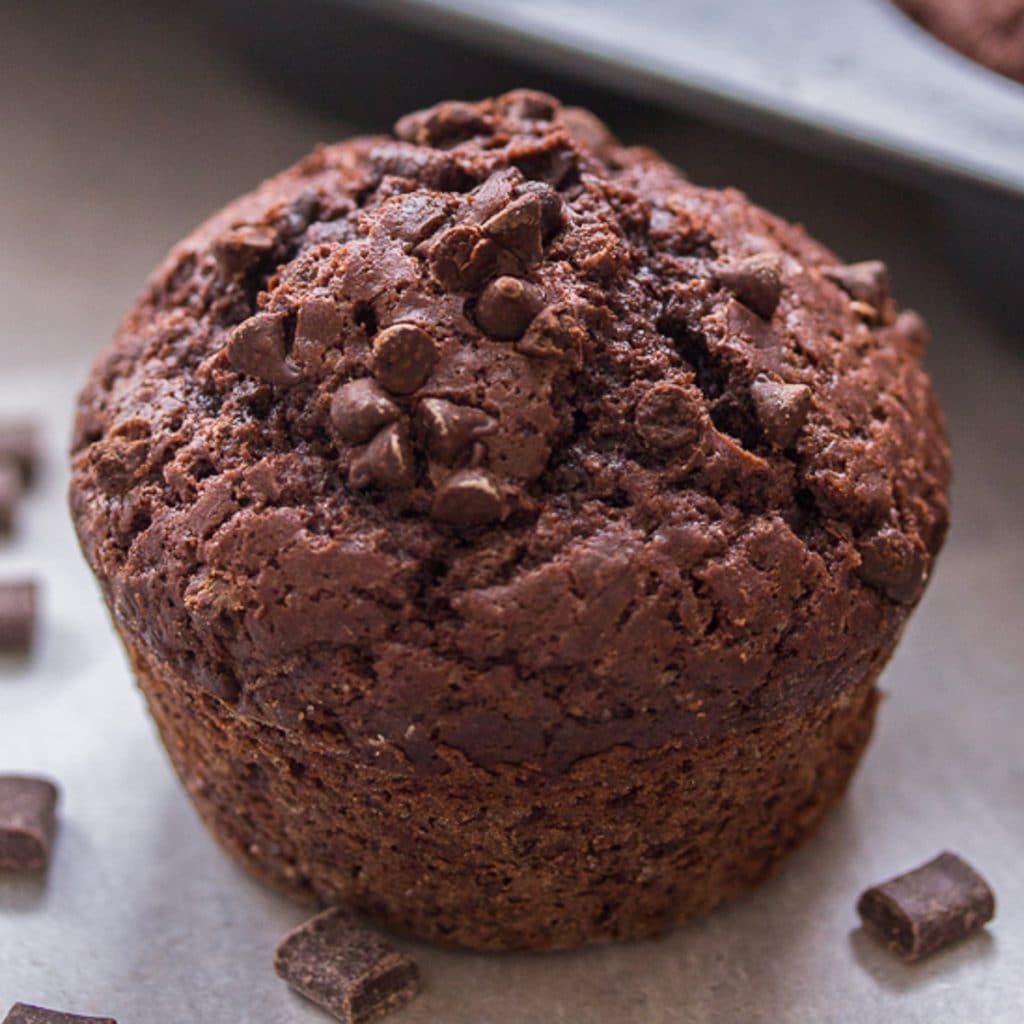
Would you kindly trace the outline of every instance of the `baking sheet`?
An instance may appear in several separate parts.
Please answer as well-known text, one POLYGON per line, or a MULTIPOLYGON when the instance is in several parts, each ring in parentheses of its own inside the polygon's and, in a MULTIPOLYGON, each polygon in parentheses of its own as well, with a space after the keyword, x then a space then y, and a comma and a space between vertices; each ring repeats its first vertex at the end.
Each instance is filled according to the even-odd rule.
MULTIPOLYGON (((6 134, 0 169, 0 411, 37 411, 46 422, 46 470, 26 505, 19 539, 0 548, 0 579, 35 571, 45 583, 41 644, 32 662, 0 664, 0 771, 39 771, 58 779, 63 790, 54 860, 45 880, 0 876, 0 1015, 15 999, 115 1017, 120 1023, 297 1024, 327 1019, 276 979, 271 966, 274 944, 305 912, 254 884, 226 858, 198 824, 165 759, 74 541, 64 506, 64 456, 71 402, 86 366, 167 246, 213 208, 322 140, 344 136, 348 127, 259 90, 207 43, 198 23, 179 9, 102 1, 76 14, 56 3, 0 6, 0 119, 6 134), (60 16, 67 35, 49 31, 60 16)), ((421 957, 426 991, 394 1024, 732 1024, 861 1024, 865 1021, 1019 1024, 1024 1017, 1024 744, 1024 586, 1024 353, 994 326, 941 257, 926 204, 873 179, 832 169, 723 134, 688 131, 684 146, 670 120, 645 124, 646 140, 676 158, 743 182, 774 206, 780 204, 849 256, 885 255, 901 298, 925 311, 937 334, 929 361, 946 408, 956 455, 955 525, 930 589, 882 683, 888 692, 874 740, 846 803, 774 879, 753 895, 661 940, 550 956, 457 954, 400 943, 421 957), (986 874, 998 893, 997 919, 984 935, 915 968, 894 962, 859 931, 853 903, 862 887, 927 859, 944 847, 961 852, 986 874)))

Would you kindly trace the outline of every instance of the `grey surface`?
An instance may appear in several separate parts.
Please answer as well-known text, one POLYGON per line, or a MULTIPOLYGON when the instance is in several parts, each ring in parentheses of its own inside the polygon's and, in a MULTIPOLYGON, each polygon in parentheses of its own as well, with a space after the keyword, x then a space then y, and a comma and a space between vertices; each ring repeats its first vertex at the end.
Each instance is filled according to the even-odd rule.
MULTIPOLYGON (((321 139, 345 134, 344 124, 291 107, 245 80, 211 48, 201 23, 142 4, 125 10, 101 3, 81 12, 54 37, 58 5, 0 5, 0 121, 5 132, 0 160, 0 409, 39 411, 47 428, 47 470, 26 508, 20 539, 0 549, 0 578, 36 570, 46 583, 42 643, 32 663, 0 666, 0 770, 47 772, 62 783, 61 823, 53 864, 45 881, 0 876, 0 1015, 16 999, 115 1016, 123 1024, 299 1024, 327 1019, 289 992, 270 969, 275 941, 304 914, 245 878, 203 832, 170 771, 78 553, 64 512, 64 449, 71 398, 90 360, 162 251, 204 214, 321 139)), ((685 162, 698 179, 734 180, 807 225, 851 257, 885 255, 903 300, 926 311, 938 335, 929 360, 947 409, 956 453, 955 526, 932 585, 883 681, 889 695, 868 757, 844 806, 774 880, 754 895, 659 941, 552 956, 478 956, 421 949, 426 991, 394 1024, 773 1024, 883 1021, 1018 1024, 1024 1017, 1024 687, 1024 417, 1024 352, 999 332, 942 256, 928 207, 911 192, 719 133, 654 117, 616 126, 628 138, 644 137, 685 162), (985 935, 916 968, 894 963, 858 931, 853 902, 862 886, 923 861, 946 846, 964 854, 990 878, 999 899, 998 919, 985 935)))
POLYGON ((985 69, 933 39, 886 0, 849 0, 840 4, 808 0, 631 0, 627 3, 598 0, 344 0, 483 42, 490 48, 508 47, 544 65, 577 70, 635 93, 656 96, 685 108, 724 115, 749 127, 761 120, 763 132, 822 141, 876 160, 884 158, 944 177, 961 177, 1024 196, 1024 85, 985 69))

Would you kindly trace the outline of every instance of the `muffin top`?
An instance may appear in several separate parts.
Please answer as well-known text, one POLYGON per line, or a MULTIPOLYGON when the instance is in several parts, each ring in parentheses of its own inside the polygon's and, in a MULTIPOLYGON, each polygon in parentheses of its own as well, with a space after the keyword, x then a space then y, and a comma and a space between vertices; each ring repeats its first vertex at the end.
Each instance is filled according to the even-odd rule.
POLYGON ((828 250, 734 192, 697 188, 649 149, 622 146, 591 113, 524 90, 479 103, 448 102, 399 120, 392 136, 327 145, 216 215, 172 251, 95 367, 77 409, 71 501, 80 539, 128 643, 261 722, 342 735, 367 757, 392 766, 441 767, 451 758, 561 766, 613 744, 713 737, 831 700, 885 656, 923 587, 947 526, 948 453, 934 396, 918 361, 928 333, 916 313, 896 311, 882 263, 841 264, 828 250))

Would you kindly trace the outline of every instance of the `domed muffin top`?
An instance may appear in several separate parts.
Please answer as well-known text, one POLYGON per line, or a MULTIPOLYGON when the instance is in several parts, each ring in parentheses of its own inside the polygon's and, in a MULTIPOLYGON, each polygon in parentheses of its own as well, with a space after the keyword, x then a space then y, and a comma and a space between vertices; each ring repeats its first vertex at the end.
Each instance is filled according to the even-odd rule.
POLYGON ((79 403, 71 499, 80 537, 123 631, 182 674, 256 716, 282 724, 341 728, 393 759, 432 760, 453 749, 487 761, 570 760, 611 741, 648 742, 784 713, 838 688, 845 671, 864 670, 919 596, 945 529, 948 456, 934 399, 918 361, 927 330, 914 312, 897 312, 880 262, 840 265, 826 249, 733 192, 698 189, 648 149, 622 147, 596 117, 525 90, 480 103, 446 103, 399 120, 393 138, 363 138, 323 148, 215 216, 173 251, 98 363, 79 403))

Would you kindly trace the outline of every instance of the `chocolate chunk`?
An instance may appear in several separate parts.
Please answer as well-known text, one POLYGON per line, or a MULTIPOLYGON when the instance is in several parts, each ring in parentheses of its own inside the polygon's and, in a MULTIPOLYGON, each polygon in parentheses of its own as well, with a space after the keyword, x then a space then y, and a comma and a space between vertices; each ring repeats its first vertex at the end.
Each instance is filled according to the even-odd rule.
POLYGON ((241 225, 228 231, 216 239, 211 248, 220 273, 226 280, 246 272, 273 249, 276 241, 276 233, 273 228, 262 225, 241 225))
POLYGON ((558 122, 562 124, 576 143, 600 158, 607 158, 611 151, 619 147, 620 143, 604 122, 591 112, 582 107, 567 107, 562 109, 558 116, 558 122))
POLYGON ((301 304, 296 317, 295 347, 310 345, 322 349, 339 346, 345 322, 335 302, 327 297, 314 297, 301 304))
POLYGON ((854 300, 866 304, 876 311, 881 309, 889 295, 889 281, 887 266, 882 261, 873 260, 823 269, 824 276, 838 285, 854 300))
POLYGON ((287 362, 284 318, 282 314, 260 313, 249 318, 234 328, 227 346, 228 361, 238 371, 258 378, 272 385, 289 386, 298 383, 301 378, 300 373, 287 362))
POLYGON ((475 314, 477 324, 487 335, 500 340, 515 340, 522 336, 533 319, 543 307, 543 295, 539 288, 525 281, 509 276, 504 276, 495 279, 486 286, 477 303, 475 314))
POLYGON ((366 447, 353 458, 349 470, 349 484, 356 489, 362 489, 372 484, 387 489, 404 489, 413 485, 415 478, 414 457, 406 431, 400 424, 390 424, 378 432, 366 447))
POLYGON ((18 468, 24 485, 30 485, 35 477, 39 454, 36 422, 27 419, 0 420, 0 462, 11 462, 18 468))
POLYGON ((782 265, 780 257, 773 253, 760 253, 734 262, 716 266, 715 278, 720 285, 730 290, 737 299, 764 319, 770 319, 778 306, 782 291, 782 265))
POLYGON ((436 494, 433 506, 433 515, 437 519, 459 527, 473 527, 487 524, 502 519, 504 511, 504 503, 501 491, 491 474, 483 470, 472 468, 456 472, 443 483, 436 494))
POLYGON ((427 398, 419 403, 416 415, 417 426, 423 436, 426 450, 431 457, 450 465, 478 439, 494 431, 497 425, 494 419, 479 409, 460 405, 439 398, 427 398))
POLYGON ((469 194, 470 207, 466 216, 468 223, 482 223, 506 207, 516 197, 516 188, 524 183, 523 174, 515 167, 509 167, 497 171, 485 179, 483 183, 469 194))
POLYGON ((304 189, 297 197, 290 202, 282 220, 282 230, 288 237, 294 237, 305 231, 316 218, 320 208, 320 197, 314 189, 304 189))
POLYGON ((399 408, 380 388, 371 378, 361 378, 347 383, 340 388, 332 400, 330 411, 331 423, 337 436, 347 443, 364 443, 377 433, 381 427, 398 419, 401 413, 399 408))
POLYGON ((516 256, 526 268, 541 262, 543 255, 542 207, 540 197, 530 192, 525 192, 482 224, 484 232, 498 244, 516 256))
POLYGON ((404 1005, 414 997, 419 987, 419 970, 414 960, 394 950, 381 936, 362 928, 350 914, 339 907, 320 914, 289 933, 278 946, 275 957, 275 970, 291 987, 346 1024, 357 1024, 374 1019, 404 1005))
POLYGON ((85 1016, 22 1003, 16 1003, 10 1009, 2 1024, 116 1024, 115 1019, 108 1017, 85 1016))
POLYGON ((479 226, 464 224, 455 226, 440 234, 430 247, 427 257, 428 266, 432 276, 439 285, 447 291, 470 291, 478 287, 499 269, 500 253, 494 241, 483 236, 479 226))
POLYGON ((927 556, 924 550, 915 545, 905 534, 887 525, 858 543, 858 551, 862 560, 857 572, 861 579, 885 592, 892 600, 903 603, 913 603, 921 593, 926 581, 927 556))
POLYGON ((564 224, 564 204, 561 197, 553 187, 545 182, 536 180, 523 183, 518 190, 520 194, 533 194, 539 199, 541 206, 541 223, 543 239, 547 242, 564 224))
POLYGON ((390 201, 382 210, 382 218, 385 229, 392 235, 413 246, 430 236, 444 224, 448 216, 447 205, 442 197, 420 192, 415 192, 390 201))
POLYGON ((437 348, 431 336, 419 326, 409 323, 397 323, 378 332, 373 343, 373 373, 379 383, 386 389, 396 394, 406 394, 414 392, 427 380, 437 360, 437 348))
POLYGON ((582 365, 584 344, 587 338, 587 332, 580 322, 582 311, 573 301, 549 305, 535 317, 521 339, 516 344, 517 350, 529 356, 564 360, 577 369, 582 365))
POLYGON ((504 94, 500 99, 500 108, 505 115, 523 120, 529 120, 550 121, 558 110, 560 105, 556 99, 548 94, 532 90, 520 89, 504 94))
POLYGON ((31 649, 35 633, 37 594, 37 584, 31 580, 0 583, 0 654, 26 655, 31 649))
POLYGON ((655 385, 638 401, 635 417, 637 433, 646 444, 657 449, 677 451, 692 450, 700 441, 703 432, 701 410, 693 395, 678 385, 663 382, 655 385))
POLYGON ((457 101, 447 101, 427 110, 403 116, 394 124, 394 133, 401 140, 425 146, 441 147, 454 145, 480 135, 489 135, 491 131, 486 119, 473 104, 457 101))
POLYGON ((23 871, 35 871, 43 869, 48 865, 55 824, 55 811, 58 794, 56 787, 47 780, 33 777, 8 775, 0 777, 0 868, 23 871))
POLYGON ((16 516, 22 492, 22 483, 21 472, 13 461, 0 461, 0 536, 7 536, 14 532, 16 516))
POLYGON ((756 415, 765 436, 772 445, 778 448, 787 448, 792 444, 807 418, 811 401, 811 389, 804 384, 789 384, 774 381, 762 376, 757 378, 751 386, 750 392, 756 415))
POLYGON ((905 340, 910 351, 919 357, 924 353, 930 342, 930 331, 924 319, 914 310, 909 309, 899 312, 891 328, 905 340))
POLYGON ((994 895, 987 883, 970 865, 952 853, 943 852, 931 861, 915 869, 865 891, 858 900, 857 911, 865 925, 896 955, 908 961, 915 961, 972 935, 993 918, 995 911, 994 895))

